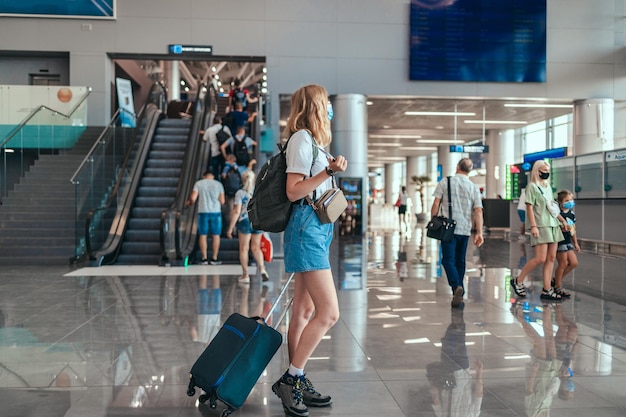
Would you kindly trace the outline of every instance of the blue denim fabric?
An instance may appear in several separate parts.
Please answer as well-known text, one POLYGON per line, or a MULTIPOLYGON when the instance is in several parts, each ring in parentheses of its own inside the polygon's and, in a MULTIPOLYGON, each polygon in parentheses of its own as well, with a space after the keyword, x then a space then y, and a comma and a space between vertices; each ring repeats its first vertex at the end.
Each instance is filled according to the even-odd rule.
POLYGON ((466 252, 469 240, 469 236, 457 235, 456 233, 451 241, 441 243, 442 257, 442 265, 446 273, 449 284, 453 292, 457 286, 463 287, 463 280, 466 268, 466 252))
POLYGON ((330 269, 329 254, 329 248, 332 240, 333 232, 333 224, 322 224, 312 208, 308 205, 294 205, 291 216, 284 233, 284 259, 286 272, 303 272, 319 270, 330 269))
POLYGON ((199 235, 221 235, 222 231, 222 213, 198 213, 198 222, 197 226, 199 235))
POLYGON ((251 224, 248 218, 244 218, 246 219, 240 220, 236 223, 236 227, 238 232, 244 234, 260 234, 263 232, 259 230, 252 229, 251 224))

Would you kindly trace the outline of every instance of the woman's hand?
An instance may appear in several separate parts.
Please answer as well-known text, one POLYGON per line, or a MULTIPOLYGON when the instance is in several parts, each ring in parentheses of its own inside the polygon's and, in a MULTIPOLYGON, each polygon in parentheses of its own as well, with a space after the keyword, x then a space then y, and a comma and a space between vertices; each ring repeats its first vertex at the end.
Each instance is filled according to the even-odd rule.
POLYGON ((536 238, 538 238, 539 234, 539 230, 537 226, 533 226, 532 228, 531 226, 531 235, 536 238))
POLYGON ((348 163, 346 159, 346 158, 341 155, 339 155, 333 159, 329 158, 328 159, 329 164, 329 168, 335 172, 345 172, 347 168, 348 163))
POLYGON ((232 229, 229 229, 226 234, 226 237, 230 239, 232 238, 232 229))

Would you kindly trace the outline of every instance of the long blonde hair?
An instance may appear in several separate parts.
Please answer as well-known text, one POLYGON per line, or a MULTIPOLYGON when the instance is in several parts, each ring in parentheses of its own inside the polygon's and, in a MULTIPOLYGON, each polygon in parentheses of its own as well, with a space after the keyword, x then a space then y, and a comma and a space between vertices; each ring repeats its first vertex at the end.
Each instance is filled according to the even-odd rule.
POLYGON ((550 183, 548 182, 550 181, 541 179, 540 176, 539 170, 544 167, 546 167, 550 168, 550 166, 546 161, 542 160, 538 160, 534 162, 531 172, 531 182, 535 183, 535 184, 539 183, 543 186, 546 186, 550 183))
POLYGON ((255 180, 256 178, 255 174, 252 170, 248 169, 248 170, 244 171, 241 177, 242 177, 243 188, 246 192, 250 194, 253 192, 255 184, 255 180))
POLYGON ((307 85, 296 90, 292 96, 291 101, 291 108, 290 115, 284 130, 284 135, 288 138, 299 130, 308 130, 320 146, 325 147, 329 145, 332 139, 331 137, 330 122, 327 114, 328 94, 325 88, 319 85, 307 85))

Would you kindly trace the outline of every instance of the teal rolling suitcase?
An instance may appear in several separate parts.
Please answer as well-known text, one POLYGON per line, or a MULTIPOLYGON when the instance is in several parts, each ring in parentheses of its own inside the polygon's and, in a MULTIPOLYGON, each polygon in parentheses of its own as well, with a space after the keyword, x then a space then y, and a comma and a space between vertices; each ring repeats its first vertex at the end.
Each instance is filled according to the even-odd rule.
POLYGON ((201 404, 208 400, 211 408, 215 408, 219 400, 228 406, 228 414, 242 406, 260 376, 282 343, 282 335, 264 322, 261 318, 249 318, 234 312, 226 321, 209 345, 195 363, 192 368, 187 394, 191 396, 195 395, 195 386, 200 387, 205 393, 198 398, 201 404))

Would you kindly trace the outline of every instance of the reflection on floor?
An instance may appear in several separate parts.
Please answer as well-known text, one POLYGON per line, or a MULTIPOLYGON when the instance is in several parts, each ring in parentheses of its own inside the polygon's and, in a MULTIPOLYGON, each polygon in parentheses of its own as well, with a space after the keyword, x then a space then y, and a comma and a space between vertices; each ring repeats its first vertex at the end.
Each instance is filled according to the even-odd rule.
MULTIPOLYGON (((561 304, 544 305, 539 298, 538 276, 532 276, 527 300, 517 301, 507 282, 533 250, 527 244, 490 237, 482 248, 469 247, 464 310, 450 309, 451 292, 442 274, 437 244, 423 236, 420 228, 407 235, 392 233, 371 234, 364 240, 335 240, 332 259, 342 314, 339 322, 324 339, 307 366, 307 374, 319 390, 334 395, 332 408, 310 409, 310 416, 569 416, 626 416, 626 297, 622 279, 626 261, 581 253, 579 268, 565 281, 574 296, 561 304)), ((117 267, 71 271, 63 267, 3 267, 0 283, 0 400, 2 417, 35 416, 204 416, 220 414, 186 395, 189 369, 223 322, 233 312, 249 315, 265 315, 285 280, 280 259, 269 265, 271 280, 263 284, 258 276, 248 286, 237 283, 239 268, 232 266, 194 266, 186 268, 117 267)), ((281 404, 271 391, 271 385, 287 367, 287 348, 283 345, 236 416, 283 416, 281 404)), ((283 334, 290 315, 279 324, 289 292, 270 319, 283 334)))

